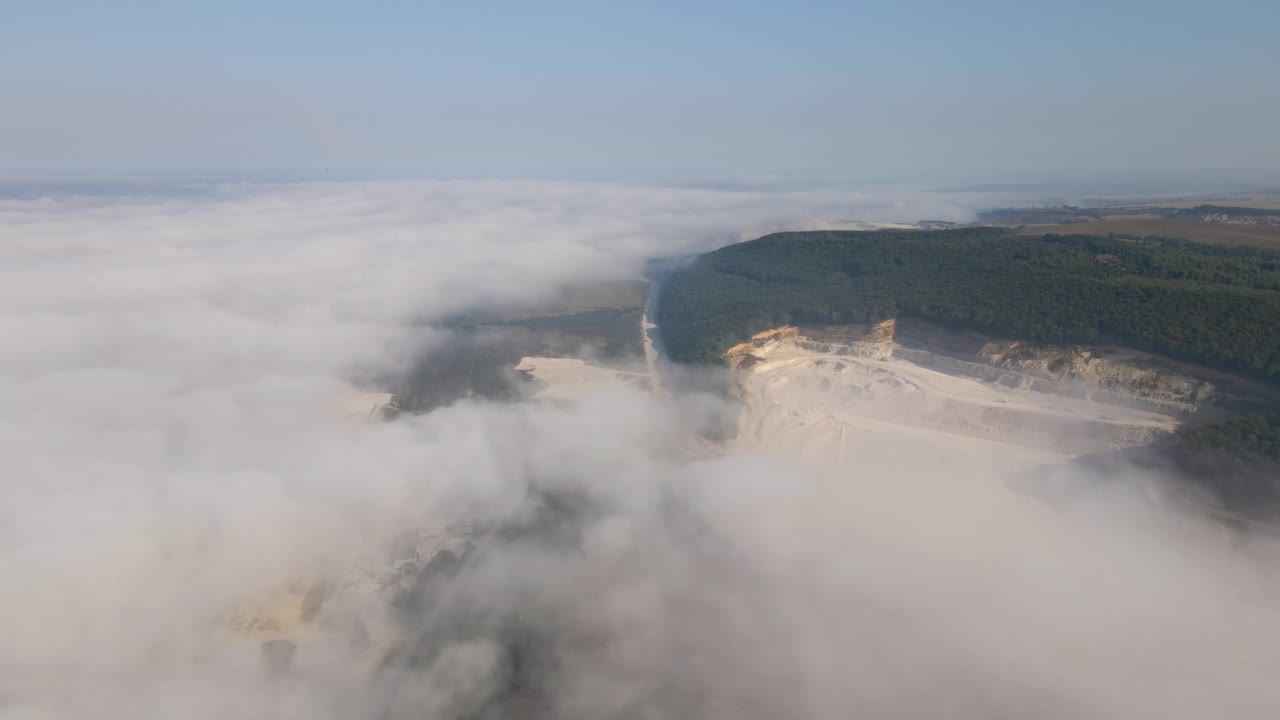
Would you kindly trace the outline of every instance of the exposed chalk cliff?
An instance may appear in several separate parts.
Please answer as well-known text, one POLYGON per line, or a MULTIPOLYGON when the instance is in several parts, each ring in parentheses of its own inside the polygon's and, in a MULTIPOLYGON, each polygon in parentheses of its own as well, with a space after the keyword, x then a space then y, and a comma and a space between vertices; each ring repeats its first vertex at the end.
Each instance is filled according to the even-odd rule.
POLYGON ((844 329, 844 337, 811 337, 805 328, 787 328, 759 335, 738 349, 732 358, 738 395, 744 404, 738 433, 742 442, 769 445, 790 443, 807 449, 814 457, 850 455, 849 445, 870 431, 889 444, 909 439, 920 450, 943 447, 992 453, 1011 461, 1019 457, 1036 462, 1052 462, 1061 457, 1113 449, 1152 445, 1171 435, 1179 425, 1179 415, 983 381, 972 374, 950 372, 896 357, 884 325, 878 328, 844 329), (974 445, 972 439, 988 441, 974 445))
POLYGON ((732 366, 749 367, 759 359, 752 352, 771 343, 785 340, 796 347, 821 354, 885 360, 895 358, 952 375, 969 378, 1012 389, 1021 389, 1188 416, 1210 407, 1246 407, 1254 402, 1280 400, 1276 391, 1268 386, 1212 369, 1172 360, 1155 354, 1107 346, 1059 345, 993 338, 971 331, 949 329, 912 318, 862 325, 783 327, 763 332, 726 352, 732 366))
POLYGON ((1275 390, 1228 374, 1137 351, 1108 347, 1045 344, 993 338, 974 332, 948 329, 917 320, 901 319, 872 324, 832 326, 785 326, 763 332, 730 349, 726 356, 735 370, 737 390, 747 406, 741 429, 759 439, 787 433, 812 434, 819 425, 827 428, 824 443, 841 447, 848 429, 877 424, 989 439, 995 442, 1074 454, 1171 442, 1174 431, 1183 424, 1209 422, 1242 410, 1259 401, 1275 402, 1275 390))

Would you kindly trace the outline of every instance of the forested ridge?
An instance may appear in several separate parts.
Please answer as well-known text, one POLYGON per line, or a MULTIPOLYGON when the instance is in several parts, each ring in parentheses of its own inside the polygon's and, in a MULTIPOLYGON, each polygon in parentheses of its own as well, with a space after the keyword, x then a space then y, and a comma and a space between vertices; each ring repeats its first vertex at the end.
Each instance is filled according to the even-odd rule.
POLYGON ((1280 411, 1234 418, 1216 424, 1183 429, 1178 432, 1178 442, 1169 452, 1169 457, 1183 474, 1208 490, 1226 509, 1255 517, 1280 514, 1280 411))
POLYGON ((1215 424, 1184 429, 1178 432, 1180 447, 1190 452, 1227 448, 1280 461, 1280 412, 1243 416, 1215 424))
POLYGON ((936 231, 835 231, 778 233, 702 255, 663 283, 658 319, 671 358, 685 363, 716 363, 728 348, 765 329, 788 324, 836 324, 873 322, 904 315, 1007 337, 1050 342, 1115 343, 1280 381, 1280 253, 1271 250, 1203 245, 1170 238, 1073 235, 1016 236, 1004 228, 973 227, 936 231))

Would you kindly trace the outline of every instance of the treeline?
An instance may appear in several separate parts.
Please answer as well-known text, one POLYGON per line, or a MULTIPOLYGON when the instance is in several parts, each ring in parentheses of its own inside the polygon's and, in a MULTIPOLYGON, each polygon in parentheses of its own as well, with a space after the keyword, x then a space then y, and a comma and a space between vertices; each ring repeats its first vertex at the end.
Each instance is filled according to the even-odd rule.
POLYGON ((719 363, 726 349, 765 329, 786 324, 837 324, 871 322, 904 315, 1007 337, 1041 341, 1120 344, 1280 381, 1280 254, 1268 250, 1204 245, 1169 238, 1072 235, 1016 236, 1001 228, 972 227, 941 231, 816 232, 775 234, 705 254, 664 282, 658 318, 671 357, 682 363, 719 363))
POLYGON ((1058 224, 1077 223, 1100 219, 1105 216, 1105 210, 1064 205, 1053 207, 996 208, 979 212, 977 218, 980 223, 994 223, 1008 225, 1058 224))
POLYGON ((1238 417, 1215 424, 1180 430, 1178 436, 1180 448, 1190 453, 1218 450, 1226 450, 1280 461, 1280 412, 1238 417))
POLYGON ((1172 460, 1185 476, 1207 490, 1228 510, 1256 518, 1276 516, 1280 511, 1280 412, 1235 418, 1211 425, 1179 430, 1177 444, 1172 451, 1172 460))

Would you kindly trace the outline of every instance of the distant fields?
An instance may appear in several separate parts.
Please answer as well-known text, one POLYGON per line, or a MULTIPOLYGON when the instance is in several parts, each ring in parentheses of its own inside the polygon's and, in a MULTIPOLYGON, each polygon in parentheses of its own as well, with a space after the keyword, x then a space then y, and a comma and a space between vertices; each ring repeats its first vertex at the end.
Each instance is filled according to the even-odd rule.
POLYGON ((1214 223, 1143 216, 1118 216, 1088 222, 1057 225, 1028 225, 1019 229, 1019 235, 1038 236, 1051 233, 1101 235, 1113 234, 1124 235, 1175 237, 1203 243, 1280 249, 1280 225, 1259 225, 1214 223))
POLYGON ((1269 197, 1233 198, 1229 197, 1192 199, 1154 203, 1136 204, 1110 207, 1118 207, 1133 208, 1134 214, 1140 214, 1144 208, 1154 207, 1165 208, 1191 208, 1207 204, 1214 205, 1248 208, 1280 210, 1280 196, 1269 197))

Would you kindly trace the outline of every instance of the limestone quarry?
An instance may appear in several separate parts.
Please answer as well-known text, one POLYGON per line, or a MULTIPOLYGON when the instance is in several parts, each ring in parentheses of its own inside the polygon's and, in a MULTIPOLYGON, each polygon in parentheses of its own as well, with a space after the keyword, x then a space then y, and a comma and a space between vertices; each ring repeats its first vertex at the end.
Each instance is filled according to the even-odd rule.
MULTIPOLYGON (((1085 454, 1163 444, 1182 424, 1208 422, 1245 409, 1260 398, 1275 401, 1274 391, 1237 377, 1143 352, 1115 347, 1047 344, 989 337, 972 331, 945 328, 912 318, 862 325, 780 327, 763 332, 727 351, 734 393, 741 402, 737 438, 739 445, 796 454, 815 460, 845 461, 869 439, 882 447, 899 443, 915 452, 926 450, 953 457, 976 456, 994 458, 1011 471, 1085 454)), ((660 389, 664 360, 651 323, 644 325, 650 382, 640 373, 598 367, 579 359, 525 357, 515 369, 535 381, 534 397, 559 401, 574 400, 615 382, 660 389)))
POLYGON ((1039 344, 995 339, 972 332, 949 330, 916 320, 890 320, 876 325, 775 328, 729 350, 728 357, 743 406, 740 441, 751 445, 800 452, 809 456, 845 460, 854 444, 870 439, 883 443, 909 441, 914 449, 926 446, 964 454, 989 454, 1010 467, 1051 462, 1082 454, 1158 444, 1185 422, 1199 422, 1221 415, 1229 405, 1245 403, 1260 390, 1243 381, 1140 352, 1114 348, 1039 344))

